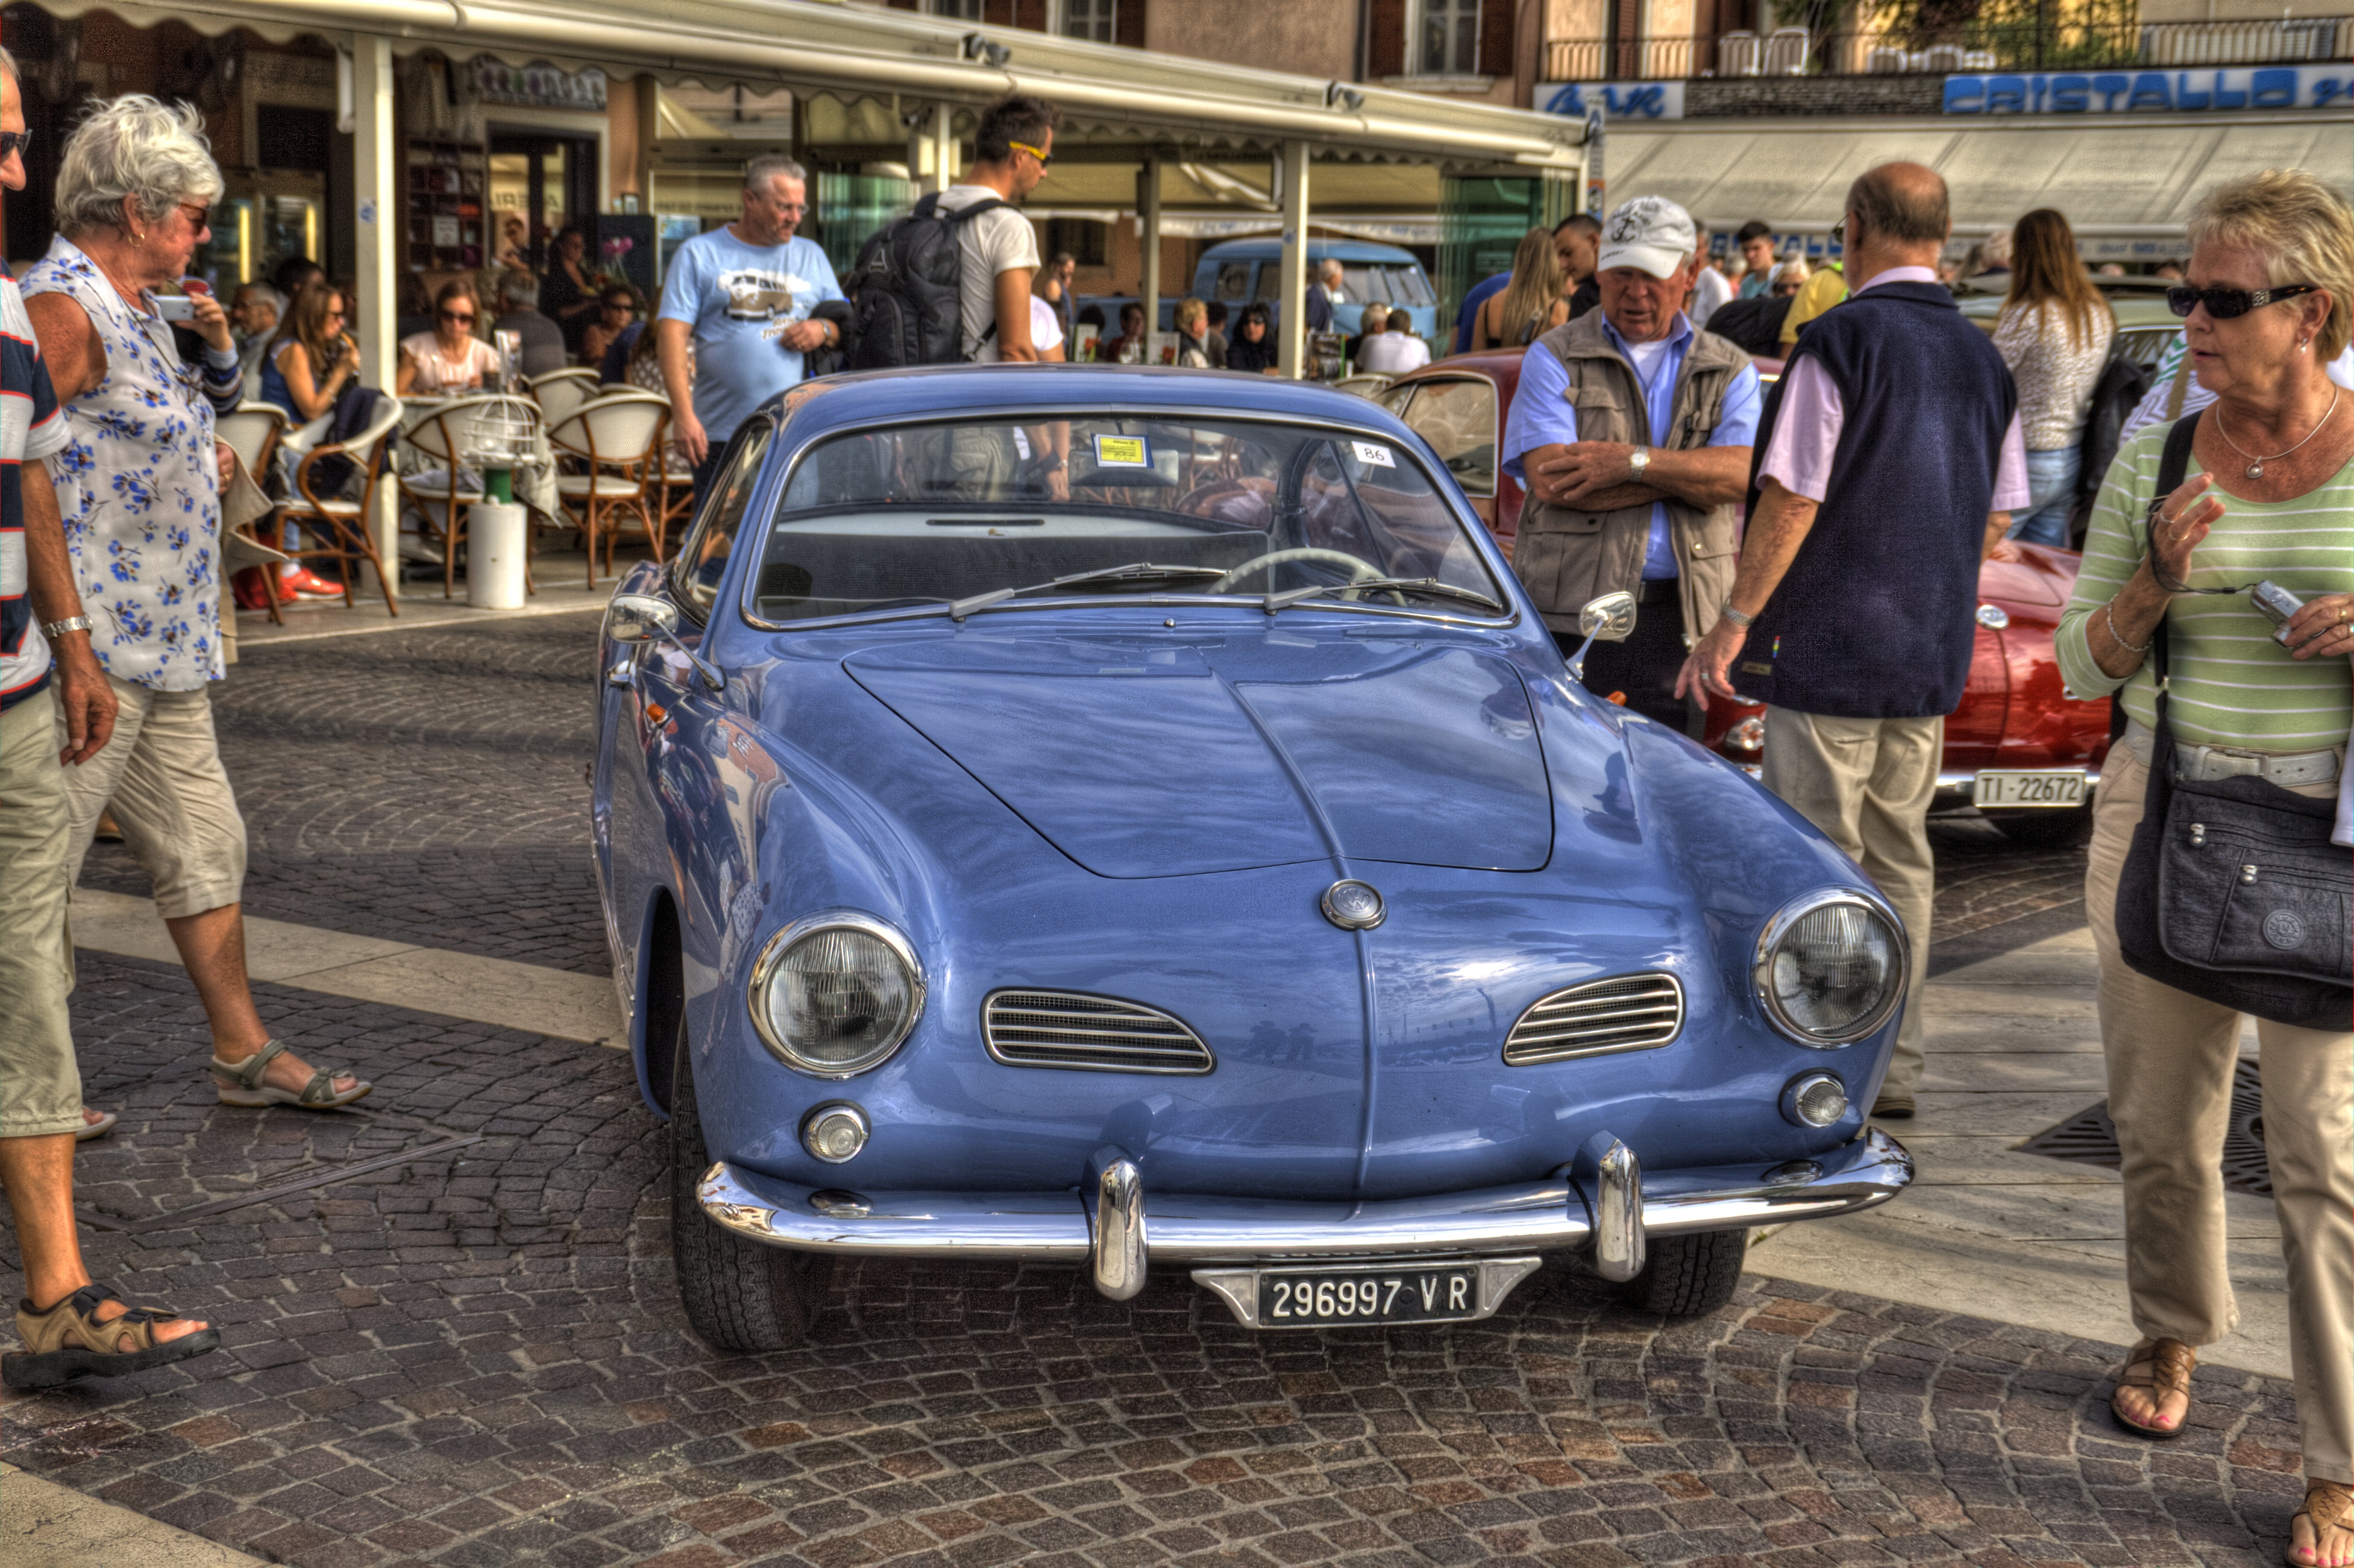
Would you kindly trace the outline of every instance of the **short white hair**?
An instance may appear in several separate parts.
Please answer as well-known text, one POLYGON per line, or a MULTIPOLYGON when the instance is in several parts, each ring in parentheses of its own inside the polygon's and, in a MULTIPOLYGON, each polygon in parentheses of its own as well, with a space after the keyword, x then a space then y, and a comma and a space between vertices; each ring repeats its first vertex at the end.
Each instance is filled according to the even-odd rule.
POLYGON ((281 319, 285 316, 287 304, 286 298, 272 286, 265 282, 250 281, 238 286, 231 293, 232 304, 238 295, 250 293, 256 302, 266 305, 277 316, 281 319))
POLYGON ((764 154, 750 161, 745 169, 744 190, 761 194, 770 180, 779 175, 807 185, 807 171, 801 163, 781 154, 764 154))
POLYGON ((122 228, 124 200, 131 199, 143 218, 159 224, 179 203, 196 201, 210 207, 223 193, 225 184, 211 155, 201 116, 191 104, 167 105, 149 95, 131 94, 99 104, 69 134, 61 158, 56 198, 56 225, 69 238, 98 228, 122 228))

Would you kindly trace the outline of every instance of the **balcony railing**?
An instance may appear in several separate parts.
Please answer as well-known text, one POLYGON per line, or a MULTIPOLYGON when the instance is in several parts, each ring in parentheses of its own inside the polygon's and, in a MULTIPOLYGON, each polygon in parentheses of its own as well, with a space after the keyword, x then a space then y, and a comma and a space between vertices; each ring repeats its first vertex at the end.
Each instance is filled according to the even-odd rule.
POLYGON ((1880 32, 1811 34, 1791 27, 1766 35, 1733 31, 1715 39, 1572 37, 1547 40, 1547 79, 1555 81, 1669 80, 1688 79, 1910 74, 1937 75, 2147 66, 2168 67, 2232 66, 2354 58, 2354 16, 2040 28, 2032 26, 1973 28, 1954 38, 1919 42, 1880 32))

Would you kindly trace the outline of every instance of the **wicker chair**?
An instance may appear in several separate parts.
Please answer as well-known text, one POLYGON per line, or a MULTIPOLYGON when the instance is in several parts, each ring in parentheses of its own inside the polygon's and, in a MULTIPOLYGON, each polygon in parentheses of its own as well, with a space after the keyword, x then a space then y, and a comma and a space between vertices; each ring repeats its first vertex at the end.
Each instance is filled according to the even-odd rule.
POLYGON ((560 504, 576 515, 588 552, 588 586, 593 590, 597 581, 597 549, 600 532, 604 536, 607 577, 613 576, 612 550, 619 531, 610 521, 618 514, 635 513, 658 556, 662 553, 664 533, 658 500, 662 464, 660 440, 670 412, 667 399, 638 389, 620 389, 584 404, 549 431, 549 442, 559 460, 571 460, 578 471, 560 475, 557 482, 560 504))
MULTIPOLYGON (((216 420, 216 436, 231 448, 257 484, 266 482, 278 449, 285 434, 290 418, 286 410, 277 405, 247 400, 216 420)), ((262 569, 270 619, 275 624, 283 624, 276 570, 262 569)))
POLYGON ((376 416, 369 425, 346 441, 322 441, 310 447, 293 471, 296 497, 286 502, 281 518, 323 534, 333 543, 307 546, 286 553, 297 558, 333 557, 341 565, 346 606, 356 608, 356 564, 363 560, 376 568, 389 615, 398 617, 393 584, 369 530, 376 493, 384 470, 386 453, 401 422, 402 406, 398 398, 379 392, 376 416), (319 465, 332 456, 360 463, 364 476, 360 498, 356 502, 321 494, 319 465))

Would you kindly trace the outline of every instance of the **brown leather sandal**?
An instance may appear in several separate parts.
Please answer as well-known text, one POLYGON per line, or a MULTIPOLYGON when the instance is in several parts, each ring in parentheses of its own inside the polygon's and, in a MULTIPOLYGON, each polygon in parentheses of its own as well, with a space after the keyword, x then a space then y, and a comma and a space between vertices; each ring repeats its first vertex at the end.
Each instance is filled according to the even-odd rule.
MULTIPOLYGON (((2309 1518, 2317 1543, 2313 1556, 2298 1557, 2299 1549, 2292 1543, 2285 1550, 2285 1562, 2292 1568, 2320 1568, 2327 1562, 2319 1553, 2320 1538, 2326 1531, 2335 1528, 2354 1532, 2354 1489, 2330 1481, 2309 1478, 2305 1502, 2296 1517, 2309 1518)), ((2339 1563, 2354 1560, 2341 1555, 2339 1563)))
POLYGON ((222 1342, 219 1329, 211 1327, 168 1340, 157 1340, 154 1326, 179 1319, 171 1311, 132 1308, 113 1319, 100 1320, 94 1315, 101 1303, 122 1298, 110 1287, 95 1283, 80 1287, 46 1310, 36 1310, 29 1299, 20 1301, 16 1323, 27 1351, 0 1357, 0 1382, 12 1388, 49 1388, 84 1376, 121 1376, 212 1351, 222 1342), (127 1338, 133 1348, 125 1351, 119 1348, 127 1338))
MULTIPOLYGON (((2179 1393, 2190 1398, 2191 1379, 2197 1365, 2196 1351, 2179 1340, 2164 1338, 2139 1343, 2129 1352, 2127 1363, 2117 1378, 2117 1391, 2132 1388, 2150 1390, 2156 1402, 2161 1404, 2167 1395, 2179 1393)), ((2118 1408, 2113 1393, 2111 1413, 2119 1425, 2130 1432, 2157 1441, 2180 1436, 2190 1412, 2186 1404, 2183 1423, 2170 1428, 2148 1425, 2131 1420, 2118 1408)))

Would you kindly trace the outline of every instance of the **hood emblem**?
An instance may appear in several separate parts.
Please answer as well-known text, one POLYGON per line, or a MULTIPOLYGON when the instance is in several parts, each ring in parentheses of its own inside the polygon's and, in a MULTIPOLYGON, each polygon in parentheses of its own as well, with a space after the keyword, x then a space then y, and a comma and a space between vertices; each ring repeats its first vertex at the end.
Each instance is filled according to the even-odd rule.
POLYGON ((1370 929, 1382 924, 1387 914, 1384 901, 1377 889, 1362 881, 1344 879, 1334 883, 1322 895, 1320 905, 1326 918, 1336 927, 1351 930, 1370 929))

